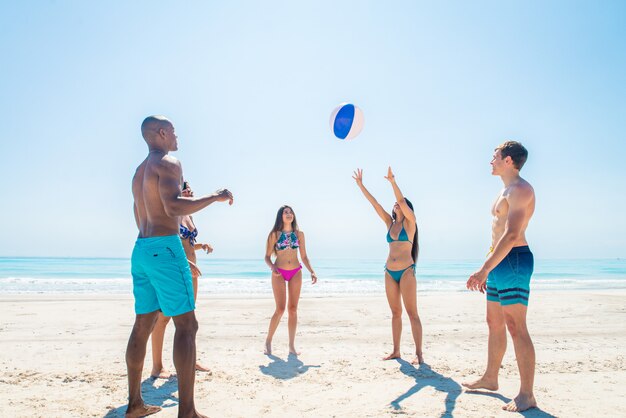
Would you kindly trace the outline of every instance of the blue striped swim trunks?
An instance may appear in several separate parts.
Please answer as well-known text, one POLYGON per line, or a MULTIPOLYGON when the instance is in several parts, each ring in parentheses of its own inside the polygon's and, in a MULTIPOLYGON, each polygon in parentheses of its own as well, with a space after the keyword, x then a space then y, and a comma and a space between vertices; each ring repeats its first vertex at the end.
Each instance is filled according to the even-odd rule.
POLYGON ((498 302, 503 306, 521 303, 526 306, 528 305, 529 294, 530 290, 530 280, 534 267, 534 257, 528 246, 513 247, 508 255, 489 273, 487 281, 487 300, 493 302, 498 302))

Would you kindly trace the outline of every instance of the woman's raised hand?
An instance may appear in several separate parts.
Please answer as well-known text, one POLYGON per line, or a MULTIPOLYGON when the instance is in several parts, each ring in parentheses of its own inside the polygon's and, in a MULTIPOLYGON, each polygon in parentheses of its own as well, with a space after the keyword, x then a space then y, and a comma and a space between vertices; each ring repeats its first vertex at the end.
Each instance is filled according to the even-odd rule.
POLYGON ((386 177, 385 175, 385 180, 386 178, 389 182, 393 182, 395 181, 395 177, 390 166, 388 168, 388 173, 386 177))
POLYGON ((358 170, 354 171, 353 176, 352 176, 355 180, 358 186, 362 186, 363 170, 361 169, 356 169, 358 170))

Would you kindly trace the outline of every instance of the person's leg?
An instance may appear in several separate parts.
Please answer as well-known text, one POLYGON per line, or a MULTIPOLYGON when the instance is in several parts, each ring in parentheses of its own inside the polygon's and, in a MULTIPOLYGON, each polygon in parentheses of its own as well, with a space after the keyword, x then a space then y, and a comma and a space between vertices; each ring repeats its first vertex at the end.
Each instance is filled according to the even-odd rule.
POLYGON ((194 301, 197 301, 198 289, 198 284, 199 276, 193 269, 192 272, 192 280, 194 297, 194 301))
MULTIPOLYGON (((194 297, 194 301, 197 302, 199 277, 200 277, 195 270, 192 270, 192 278, 194 297)), ((197 358, 196 360, 196 365, 195 367, 197 371, 208 372, 210 372, 210 369, 206 366, 201 363, 197 358)))
POLYGON ((131 274, 133 278, 133 293, 135 301, 135 308, 136 318, 128 342, 125 356, 127 367, 129 394, 129 401, 125 416, 131 418, 146 416, 157 412, 161 410, 160 406, 146 405, 141 394, 141 380, 146 351, 147 341, 153 329, 159 313, 160 305, 154 288, 147 273, 146 268, 149 264, 145 252, 142 248, 146 242, 138 239, 133 250, 131 261, 131 274))
POLYGON ((400 290, 406 311, 409 317, 411 326, 412 333, 416 349, 416 356, 412 363, 413 364, 419 364, 424 363, 422 351, 422 325, 418 314, 417 303, 417 296, 415 272, 415 268, 409 268, 404 273, 399 284, 400 290))
POLYGON ((193 310, 173 317, 176 328, 174 339, 174 364, 177 372, 179 399, 179 417, 204 417, 195 410, 194 395, 195 374, 196 352, 196 335, 198 328, 198 324, 193 310))
POLYGON ((151 377, 167 379, 171 377, 171 373, 163 366, 162 355, 164 340, 164 336, 167 324, 169 323, 170 319, 159 312, 155 325, 151 334, 152 356, 153 364, 151 373, 151 377))
POLYGON ((401 357, 400 347, 400 343, 402 327, 402 317, 401 319, 402 311, 400 285, 387 273, 385 273, 385 286, 387 298, 392 315, 392 329, 393 349, 392 353, 385 357, 384 360, 399 358, 401 357))
POLYGON ((288 284, 288 320, 289 342, 289 352, 292 354, 298 355, 301 354, 295 350, 295 340, 297 325, 297 310, 302 284, 302 270, 300 270, 291 278, 288 284))
POLYGON ((270 321, 269 326, 268 333, 265 344, 265 354, 270 355, 272 351, 271 346, 272 340, 278 326, 281 318, 284 313, 286 304, 286 285, 282 275, 272 274, 272 288, 276 306, 275 311, 270 321))
POLYGON ((506 348, 507 343, 506 336, 506 327, 502 308, 499 302, 491 301, 487 300, 487 309, 486 320, 489 328, 488 347, 488 361, 486 371, 480 379, 474 381, 461 383, 463 386, 473 390, 477 389, 498 390, 498 374, 506 348))
POLYGON ((520 412, 537 406, 533 391, 535 367, 535 350, 526 325, 527 307, 523 304, 517 303, 502 307, 508 331, 512 338, 519 370, 521 382, 519 394, 508 404, 502 407, 506 410, 516 412, 520 412))
POLYGON ((131 418, 149 415, 161 411, 160 407, 145 404, 141 394, 141 381, 142 373, 146 351, 147 341, 154 326, 157 317, 158 311, 149 313, 136 315, 135 322, 128 343, 126 353, 126 358, 129 392, 129 401, 126 413, 126 418, 131 418))

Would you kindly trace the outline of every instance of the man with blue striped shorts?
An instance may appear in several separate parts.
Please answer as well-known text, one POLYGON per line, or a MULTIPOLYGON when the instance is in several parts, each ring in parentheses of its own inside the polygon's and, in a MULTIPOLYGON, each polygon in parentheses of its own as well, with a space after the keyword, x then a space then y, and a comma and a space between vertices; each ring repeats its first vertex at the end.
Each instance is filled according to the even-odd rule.
POLYGON ((491 162, 492 174, 501 177, 504 187, 498 196, 492 208, 493 221, 492 226, 492 246, 481 269, 471 275, 466 288, 486 293, 487 303, 487 321, 489 329, 488 352, 488 363, 484 375, 478 380, 462 383, 467 388, 473 390, 477 389, 498 390, 498 374, 506 348, 507 339, 506 334, 507 328, 512 338, 521 379, 520 393, 510 402, 502 407, 505 411, 520 412, 537 406, 533 391, 535 366, 535 353, 533 344, 527 329, 526 316, 530 293, 530 279, 533 272, 534 260, 525 237, 525 232, 535 208, 535 195, 532 186, 518 174, 527 159, 528 152, 519 142, 507 141, 496 148, 491 162))

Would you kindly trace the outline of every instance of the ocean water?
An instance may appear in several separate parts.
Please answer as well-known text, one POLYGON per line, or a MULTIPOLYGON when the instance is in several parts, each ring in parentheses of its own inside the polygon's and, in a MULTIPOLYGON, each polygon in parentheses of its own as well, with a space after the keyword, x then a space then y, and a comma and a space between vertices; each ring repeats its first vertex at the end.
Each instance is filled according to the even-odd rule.
MULTIPOLYGON (((16 258, 0 257, 0 294, 132 294, 132 280, 130 274, 130 260, 125 258, 16 258)), ((536 260, 531 287, 532 291, 565 290, 626 289, 626 259, 592 259, 588 260, 536 260)), ((379 293, 384 292, 383 268, 384 260, 329 260, 316 260, 314 265, 319 281, 314 287, 310 285, 308 272, 304 272, 303 294, 322 295, 341 295, 379 293)), ((199 265, 203 273, 199 285, 201 294, 272 294, 269 270, 262 259, 222 259, 206 257, 199 259, 199 265)), ((482 260, 420 260, 417 268, 418 292, 466 292, 465 283, 469 275, 481 265, 482 260)))

